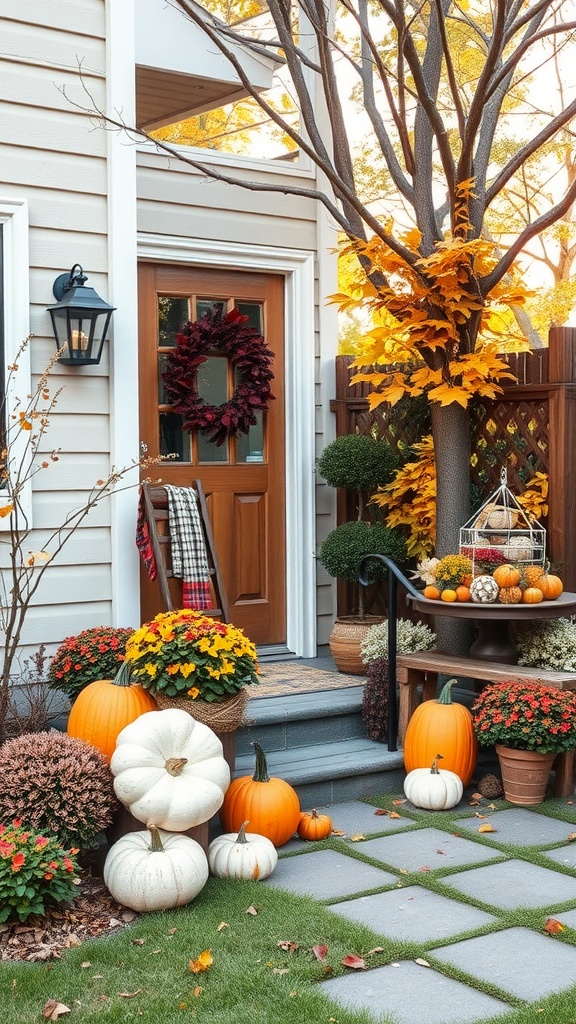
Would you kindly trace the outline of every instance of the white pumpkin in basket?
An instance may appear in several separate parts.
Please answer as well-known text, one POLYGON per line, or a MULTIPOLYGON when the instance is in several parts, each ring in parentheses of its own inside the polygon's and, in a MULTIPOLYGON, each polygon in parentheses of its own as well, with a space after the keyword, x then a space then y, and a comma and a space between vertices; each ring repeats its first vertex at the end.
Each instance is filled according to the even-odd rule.
POLYGON ((470 597, 473 603, 496 603, 499 593, 499 586, 493 576, 485 575, 481 575, 473 579, 470 586, 470 597))
POLYGON ((532 561, 534 553, 532 544, 528 536, 511 536, 503 549, 503 553, 511 562, 520 561, 532 561))

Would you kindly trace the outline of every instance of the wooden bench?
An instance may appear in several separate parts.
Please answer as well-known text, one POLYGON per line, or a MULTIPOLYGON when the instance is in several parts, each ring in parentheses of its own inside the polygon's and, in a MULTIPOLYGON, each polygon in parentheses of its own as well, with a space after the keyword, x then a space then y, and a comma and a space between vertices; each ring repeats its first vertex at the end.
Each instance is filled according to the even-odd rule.
MULTIPOLYGON (((564 689, 576 689, 576 672, 558 672, 455 656, 438 650, 430 650, 422 652, 396 655, 396 675, 399 686, 399 737, 402 742, 411 716, 421 700, 435 699, 439 674, 495 682, 507 680, 519 681, 528 680, 564 689)), ((568 797, 573 793, 574 750, 558 755, 555 764, 555 796, 568 797)))

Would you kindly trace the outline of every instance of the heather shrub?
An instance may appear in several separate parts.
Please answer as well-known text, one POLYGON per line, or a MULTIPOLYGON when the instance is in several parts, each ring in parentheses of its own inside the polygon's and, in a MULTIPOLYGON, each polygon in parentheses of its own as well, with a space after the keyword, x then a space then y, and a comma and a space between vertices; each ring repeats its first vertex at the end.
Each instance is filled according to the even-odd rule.
POLYGON ((387 743, 388 717, 388 658, 380 657, 372 660, 367 664, 366 671, 367 677, 363 692, 361 713, 367 737, 374 742, 387 743))
POLYGON ((32 914, 44 915, 47 902, 58 903, 71 901, 74 896, 78 865, 75 860, 76 849, 66 850, 60 844, 57 836, 29 830, 20 819, 15 819, 9 824, 0 824, 0 924, 12 917, 24 921, 32 914))
POLYGON ((8 740, 0 748, 0 821, 20 819, 26 828, 57 835, 62 847, 90 848, 98 834, 111 824, 114 809, 117 805, 113 789, 113 778, 104 756, 95 748, 81 740, 56 731, 44 733, 30 733, 8 740))
POLYGON ((97 680, 114 678, 124 658, 127 640, 135 633, 133 629, 102 626, 85 630, 75 636, 67 637, 55 653, 48 670, 49 687, 65 692, 72 702, 87 685, 97 680))

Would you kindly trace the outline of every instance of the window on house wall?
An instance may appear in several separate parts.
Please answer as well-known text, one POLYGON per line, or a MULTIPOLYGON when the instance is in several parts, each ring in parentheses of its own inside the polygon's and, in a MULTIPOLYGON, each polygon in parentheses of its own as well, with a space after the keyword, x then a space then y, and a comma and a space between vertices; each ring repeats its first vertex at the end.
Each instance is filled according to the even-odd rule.
MULTIPOLYGON (((19 396, 26 398, 31 386, 29 345, 20 352, 22 344, 29 336, 29 284, 28 207, 25 200, 6 198, 0 194, 0 375, 2 382, 2 451, 6 449, 5 439, 11 413, 17 405, 19 396)), ((9 444, 8 458, 3 467, 0 491, 7 491, 9 486, 6 476, 12 466, 17 466, 24 455, 25 440, 21 435, 9 444)), ((27 483, 20 496, 20 507, 27 520, 30 524, 32 499, 31 484, 27 483)), ((10 530, 10 516, 0 518, 0 531, 10 530)))

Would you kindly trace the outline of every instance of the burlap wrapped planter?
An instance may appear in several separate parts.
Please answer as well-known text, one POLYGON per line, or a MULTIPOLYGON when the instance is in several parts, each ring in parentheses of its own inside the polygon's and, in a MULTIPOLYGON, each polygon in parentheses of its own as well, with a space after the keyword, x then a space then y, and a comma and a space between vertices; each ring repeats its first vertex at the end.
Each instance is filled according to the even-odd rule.
POLYGON ((184 710, 197 720, 210 727, 215 733, 225 733, 235 731, 243 722, 245 709, 248 699, 248 691, 244 688, 236 694, 220 702, 209 702, 199 699, 192 699, 188 697, 171 697, 166 695, 161 691, 154 694, 159 709, 176 708, 184 710))

